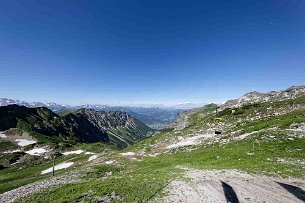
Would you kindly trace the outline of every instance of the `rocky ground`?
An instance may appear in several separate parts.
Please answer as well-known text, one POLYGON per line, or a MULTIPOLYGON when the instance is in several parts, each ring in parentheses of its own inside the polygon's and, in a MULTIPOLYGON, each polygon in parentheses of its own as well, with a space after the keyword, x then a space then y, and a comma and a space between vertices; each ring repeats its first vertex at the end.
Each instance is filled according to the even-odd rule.
POLYGON ((242 202, 262 202, 277 203, 281 202, 290 203, 305 202, 305 179, 295 179, 293 178, 285 179, 254 175, 235 170, 193 170, 187 169, 185 173, 185 179, 181 180, 172 180, 164 189, 165 197, 159 198, 155 198, 152 202, 166 202, 164 203, 175 202, 193 203, 228 202, 235 203, 242 202))
POLYGON ((18 199, 29 196, 42 191, 44 189, 54 186, 62 184, 66 184, 79 181, 77 179, 77 175, 73 174, 68 174, 70 175, 65 175, 56 177, 46 180, 36 182, 20 187, 10 191, 4 193, 0 195, 0 202, 10 203, 15 201, 18 199))

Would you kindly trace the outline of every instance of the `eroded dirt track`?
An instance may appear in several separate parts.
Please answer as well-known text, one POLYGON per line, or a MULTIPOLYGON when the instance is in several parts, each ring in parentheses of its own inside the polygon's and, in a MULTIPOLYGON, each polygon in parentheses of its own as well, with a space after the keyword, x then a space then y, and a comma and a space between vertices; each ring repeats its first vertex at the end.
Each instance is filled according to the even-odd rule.
POLYGON ((209 203, 213 202, 216 203, 225 202, 238 203, 249 202, 288 203, 305 202, 305 179, 295 179, 291 178, 287 179, 273 178, 271 177, 254 175, 234 170, 187 170, 185 174, 186 180, 173 180, 165 187, 164 191, 167 195, 162 198, 155 198, 154 202, 174 202, 197 203, 209 203))
POLYGON ((77 182, 78 180, 78 176, 74 174, 70 174, 72 175, 65 175, 59 176, 49 179, 28 184, 4 193, 0 195, 0 203, 10 203, 15 201, 18 199, 26 197, 40 192, 44 189, 53 186, 70 183, 77 182))

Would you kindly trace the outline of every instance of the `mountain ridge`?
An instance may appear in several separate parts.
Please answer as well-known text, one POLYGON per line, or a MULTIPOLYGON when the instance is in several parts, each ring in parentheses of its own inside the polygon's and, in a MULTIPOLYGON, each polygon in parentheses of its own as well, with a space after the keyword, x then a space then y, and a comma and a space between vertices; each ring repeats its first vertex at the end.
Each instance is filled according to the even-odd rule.
POLYGON ((134 143, 152 134, 155 131, 138 120, 133 118, 126 113, 117 111, 111 112, 96 111, 92 109, 85 109, 85 108, 74 111, 62 116, 60 116, 45 107, 31 108, 14 104, 0 107, 0 131, 8 130, 11 128, 19 128, 23 130, 45 135, 50 138, 61 139, 72 139, 84 142, 96 142, 100 141, 107 142, 112 142, 120 146, 125 147, 134 143))
POLYGON ((83 108, 92 109, 99 111, 107 111, 105 112, 114 111, 121 111, 126 112, 135 118, 136 118, 152 128, 157 129, 162 129, 166 124, 174 119, 178 113, 184 110, 172 108, 148 107, 129 107, 113 106, 96 104, 90 105, 92 104, 78 105, 79 106, 57 104, 53 102, 49 103, 35 102, 29 102, 18 100, 4 98, 0 98, 0 106, 4 106, 12 104, 22 105, 30 108, 41 107, 46 107, 56 113, 59 114, 66 111, 71 111, 83 108))
POLYGON ((262 102, 267 102, 280 101, 284 100, 293 99, 305 95, 305 84, 300 86, 292 86, 286 89, 287 90, 272 91, 265 93, 263 93, 256 91, 249 92, 238 98, 226 101, 224 104, 220 105, 213 104, 208 104, 202 107, 188 110, 179 113, 175 120, 174 120, 166 126, 169 128, 172 128, 176 130, 180 130, 188 126, 188 117, 189 117, 203 110, 207 111, 211 113, 216 111, 216 106, 218 106, 220 111, 227 109, 232 109, 241 107, 248 104, 252 104, 262 102))
POLYGON ((255 91, 247 93, 240 97, 236 99, 229 100, 220 106, 221 109, 239 107, 243 105, 248 104, 259 102, 274 101, 279 101, 287 99, 292 99, 305 94, 305 85, 301 85, 303 86, 292 86, 285 90, 274 91, 266 92, 268 93, 263 93, 255 91))
MULTIPOLYGON (((101 142, 69 146, 55 149, 63 156, 58 156, 55 167, 70 164, 67 168, 63 168, 56 172, 56 178, 60 178, 62 174, 69 176, 77 175, 80 181, 75 184, 62 185, 69 182, 60 183, 55 189, 48 185, 46 190, 37 190, 40 179, 49 183, 53 160, 52 155, 56 151, 47 144, 40 144, 24 147, 7 145, 7 141, 12 135, 6 132, 2 133, 3 146, 0 160, 6 168, 2 170, 0 189, 4 194, 0 196, 4 200, 9 200, 16 197, 23 198, 21 202, 61 202, 94 201, 102 199, 115 200, 126 202, 132 202, 136 200, 142 202, 176 202, 182 200, 179 195, 184 194, 186 186, 192 180, 191 188, 200 188, 199 193, 212 190, 221 191, 218 195, 224 197, 221 181, 229 183, 235 189, 241 185, 246 196, 237 193, 240 200, 245 201, 253 200, 258 202, 262 199, 266 202, 270 201, 270 195, 261 198, 266 185, 272 182, 274 187, 273 193, 278 198, 275 202, 283 199, 283 191, 273 177, 278 176, 277 181, 289 184, 300 191, 304 190, 305 186, 304 178, 305 150, 305 95, 300 91, 296 94, 289 94, 287 98, 285 93, 272 93, 280 96, 272 97, 269 101, 264 101, 264 96, 257 93, 246 94, 246 97, 257 95, 258 102, 247 100, 240 103, 240 107, 229 107, 219 111, 223 119, 215 119, 216 104, 210 104, 203 107, 181 113, 181 118, 185 119, 180 127, 175 129, 171 128, 160 131, 152 136, 124 149, 110 148, 101 142), (252 184, 257 188, 257 180, 261 180, 262 190, 254 193, 252 188, 243 188, 252 184), (38 149, 46 149, 44 153, 33 155, 27 154, 38 149), (214 186, 206 186, 205 181, 212 181, 214 186), (174 196, 173 201, 162 201, 174 196), (31 193, 33 186, 38 192, 31 193), (164 192, 165 196, 159 196, 159 192, 164 192), (29 175, 38 179, 28 179, 29 175), (225 178, 220 174, 227 174, 225 178), (50 171, 49 175, 43 172, 50 171), (88 193, 88 188, 93 191, 88 193), (216 134, 216 130, 221 133, 216 134), (241 180, 241 176, 246 177, 241 180)), ((96 114, 94 110, 86 109, 76 110, 56 118, 45 108, 40 108, 37 112, 39 117, 58 120, 62 117, 82 129, 85 124, 76 121, 85 120, 95 128, 100 129, 100 123, 104 123, 103 118, 107 121, 102 126, 111 133, 116 133, 116 125, 124 127, 129 125, 131 130, 136 125, 136 121, 124 122, 127 118, 128 114, 117 113, 123 121, 107 119, 107 114, 100 113, 96 114)), ((204 202, 208 196, 215 201, 214 192, 199 197, 198 202, 204 202)), ((286 192, 284 196, 297 203, 293 195, 286 192)), ((190 198, 188 202, 192 202, 197 193, 188 193, 190 198)), ((179 115, 176 121, 181 124, 179 115)), ((40 125, 39 118, 36 124, 40 125)))

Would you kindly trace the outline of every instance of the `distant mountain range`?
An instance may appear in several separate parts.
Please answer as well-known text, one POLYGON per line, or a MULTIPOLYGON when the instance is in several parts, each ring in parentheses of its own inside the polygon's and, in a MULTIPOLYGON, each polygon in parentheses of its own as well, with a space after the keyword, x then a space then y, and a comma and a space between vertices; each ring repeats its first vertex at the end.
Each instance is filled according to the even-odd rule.
POLYGON ((171 109, 177 109, 186 110, 201 107, 205 105, 207 103, 199 103, 183 102, 184 103, 170 104, 172 105, 158 104, 146 104, 130 105, 126 107, 137 107, 150 108, 154 108, 171 109))
POLYGON ((78 108, 68 105, 61 105, 53 102, 51 103, 33 102, 29 102, 18 100, 11 99, 5 98, 0 98, 0 106, 4 106, 8 105, 15 104, 22 106, 25 106, 30 108, 41 107, 46 107, 56 113, 60 113, 68 109, 76 109, 78 108))
POLYGON ((100 141, 113 143, 121 147, 125 147, 145 138, 151 135, 155 131, 138 120, 133 118, 125 112, 115 111, 110 112, 100 111, 96 111, 92 109, 84 109, 84 108, 68 112, 60 116, 45 107, 29 108, 14 104, 0 107, 0 131, 10 130, 8 129, 16 128, 28 133, 32 136, 39 140, 53 140, 53 144, 57 140, 65 141, 70 140, 85 142, 96 142, 100 141))
POLYGON ((149 126, 155 129, 162 129, 166 124, 175 119, 177 114, 183 111, 187 106, 192 108, 195 104, 188 103, 180 104, 172 106, 165 106, 161 108, 155 105, 145 106, 123 107, 119 106, 99 105, 100 104, 92 105, 89 104, 85 105, 74 106, 70 105, 63 105, 52 102, 52 103, 33 102, 29 102, 4 98, 0 98, 0 106, 4 106, 14 104, 25 106, 30 108, 41 107, 45 107, 49 109, 55 113, 60 114, 65 111, 69 110, 75 110, 83 108, 89 109, 93 109, 97 111, 104 111, 108 112, 113 111, 120 111, 125 112, 149 126))

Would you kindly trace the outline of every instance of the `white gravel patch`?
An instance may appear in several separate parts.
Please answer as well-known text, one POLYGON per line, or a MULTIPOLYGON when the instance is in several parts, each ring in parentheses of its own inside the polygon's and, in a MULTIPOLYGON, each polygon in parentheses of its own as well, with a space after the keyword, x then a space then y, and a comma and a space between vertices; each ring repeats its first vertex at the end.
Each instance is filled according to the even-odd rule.
POLYGON ((22 150, 18 150, 20 149, 16 150, 8 151, 2 152, 6 154, 11 153, 22 152, 22 150))
POLYGON ((121 155, 126 156, 134 156, 136 154, 133 152, 127 152, 125 153, 121 153, 121 155))
POLYGON ((31 145, 37 143, 36 141, 23 139, 16 139, 15 141, 19 143, 16 143, 20 146, 26 146, 31 145))
POLYGON ((196 136, 188 137, 187 137, 183 139, 177 143, 167 146, 166 148, 169 149, 177 148, 186 146, 197 145, 201 144, 201 143, 204 139, 211 138, 215 135, 212 134, 205 134, 196 136))
MULTIPOLYGON (((69 167, 73 165, 75 163, 73 162, 66 162, 55 166, 54 169, 55 171, 68 168, 69 167)), ((42 171, 41 174, 45 174, 49 173, 53 171, 53 167, 51 167, 47 169, 42 171)))
POLYGON ((35 155, 38 156, 47 152, 48 152, 46 149, 42 148, 34 148, 34 149, 24 152, 31 155, 35 155))
POLYGON ((7 136, 2 132, 0 132, 0 138, 7 138, 7 136))
POLYGON ((155 157, 159 155, 161 153, 153 153, 155 154, 150 154, 147 156, 154 157, 155 157))
POLYGON ((93 155, 89 157, 88 161, 90 161, 94 160, 99 156, 95 155, 93 155))
POLYGON ((77 150, 75 151, 69 151, 61 153, 64 155, 79 154, 78 155, 84 152, 83 150, 77 150))
POLYGON ((97 153, 89 152, 85 152, 85 155, 93 155, 97 153))
POLYGON ((255 131, 256 132, 246 133, 241 135, 237 137, 234 137, 233 140, 242 140, 251 135, 257 132, 255 131))
MULTIPOLYGON (((233 138, 233 140, 242 140, 251 135, 257 133, 264 131, 271 130, 271 131, 276 129, 278 128, 274 127, 272 128, 264 129, 256 131, 254 131, 250 133, 245 133, 236 137, 233 138)), ((274 138, 274 136, 269 136, 272 138, 274 138)))
POLYGON ((109 160, 105 162, 106 165, 110 165, 118 162, 115 160, 109 160))

